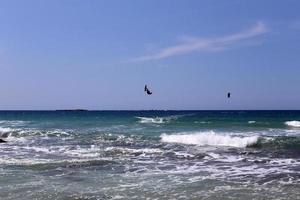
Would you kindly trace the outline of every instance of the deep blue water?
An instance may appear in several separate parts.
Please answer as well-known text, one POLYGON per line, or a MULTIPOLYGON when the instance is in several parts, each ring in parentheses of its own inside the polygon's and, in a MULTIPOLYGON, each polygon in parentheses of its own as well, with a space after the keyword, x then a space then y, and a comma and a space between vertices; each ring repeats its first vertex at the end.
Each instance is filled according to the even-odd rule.
POLYGON ((8 142, 0 144, 0 199, 168 199, 299 199, 300 173, 300 111, 80 111, 0 111, 0 138, 8 142))

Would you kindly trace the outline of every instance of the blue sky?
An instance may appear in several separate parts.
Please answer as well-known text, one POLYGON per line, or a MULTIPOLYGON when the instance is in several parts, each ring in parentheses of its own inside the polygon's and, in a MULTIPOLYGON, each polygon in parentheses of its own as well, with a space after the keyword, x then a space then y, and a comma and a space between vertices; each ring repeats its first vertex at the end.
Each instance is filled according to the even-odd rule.
POLYGON ((69 108, 104 109, 259 109, 300 109, 300 1, 294 0, 275 1, 271 0, 222 0, 192 0, 188 1, 164 0, 126 0, 122 1, 74 0, 53 0, 49 1, 29 0, 2 0, 0 4, 0 109, 65 109, 69 108), (148 84, 154 95, 148 96, 143 93, 143 84, 148 84), (228 91, 232 93, 232 99, 225 98, 228 91))

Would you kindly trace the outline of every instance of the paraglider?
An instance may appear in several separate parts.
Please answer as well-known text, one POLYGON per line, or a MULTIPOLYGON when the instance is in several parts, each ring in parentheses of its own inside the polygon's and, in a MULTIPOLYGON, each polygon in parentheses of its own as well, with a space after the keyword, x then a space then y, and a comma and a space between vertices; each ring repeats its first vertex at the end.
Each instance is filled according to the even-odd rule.
POLYGON ((227 94, 227 98, 230 98, 231 94, 229 91, 227 94))
POLYGON ((151 95, 153 93, 148 89, 147 85, 145 85, 144 90, 148 95, 151 95))

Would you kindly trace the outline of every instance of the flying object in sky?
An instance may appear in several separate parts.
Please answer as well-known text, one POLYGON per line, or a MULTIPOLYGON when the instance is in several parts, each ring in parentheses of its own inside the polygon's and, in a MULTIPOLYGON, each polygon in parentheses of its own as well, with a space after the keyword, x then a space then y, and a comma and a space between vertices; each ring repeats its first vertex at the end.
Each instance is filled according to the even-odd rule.
POLYGON ((227 94, 227 98, 230 98, 231 94, 229 91, 227 94))
POLYGON ((145 85, 144 90, 148 95, 151 95, 153 93, 148 89, 147 85, 145 85))

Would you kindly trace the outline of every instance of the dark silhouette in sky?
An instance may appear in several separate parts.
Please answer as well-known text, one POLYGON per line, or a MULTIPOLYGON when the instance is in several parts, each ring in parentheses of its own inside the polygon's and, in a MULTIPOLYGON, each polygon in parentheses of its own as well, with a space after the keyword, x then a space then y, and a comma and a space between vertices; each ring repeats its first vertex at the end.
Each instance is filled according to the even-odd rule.
POLYGON ((227 94, 227 98, 230 98, 231 94, 229 91, 227 94))
POLYGON ((147 85, 145 85, 144 90, 148 95, 151 95, 153 93, 148 89, 147 85))

